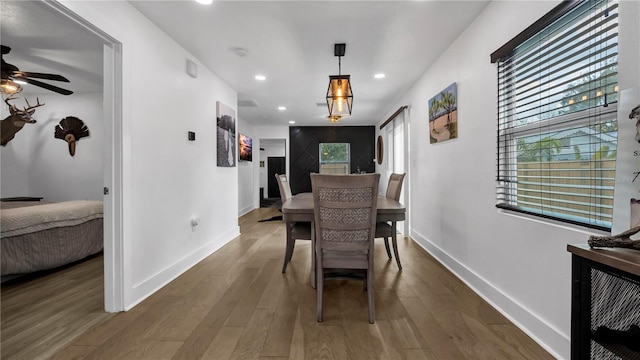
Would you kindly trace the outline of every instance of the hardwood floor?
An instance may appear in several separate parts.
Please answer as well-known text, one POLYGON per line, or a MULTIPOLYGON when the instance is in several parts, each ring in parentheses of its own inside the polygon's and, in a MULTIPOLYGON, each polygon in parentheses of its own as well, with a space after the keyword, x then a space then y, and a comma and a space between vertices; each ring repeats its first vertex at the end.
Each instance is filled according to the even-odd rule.
POLYGON ((281 273, 285 242, 284 226, 281 221, 256 222, 278 214, 277 209, 260 208, 240 218, 241 235, 128 312, 111 315, 102 313, 102 290, 101 259, 84 263, 73 277, 77 284, 53 277, 15 288, 2 289, 2 359, 265 359, 553 359, 549 354, 485 302, 409 239, 398 239, 404 270, 399 272, 394 261, 388 260, 381 240, 377 240, 375 284, 376 324, 368 324, 366 293, 360 281, 336 280, 325 284, 324 322, 316 323, 316 292, 309 286, 310 242, 298 241, 286 274, 281 273), (61 310, 65 306, 77 309, 77 313, 61 310), (70 317, 62 326, 62 318, 70 317), (82 278, 90 273, 91 279, 82 278))
POLYGON ((75 265, 51 271, 35 273, 3 284, 0 291, 1 319, 1 339, 0 358, 5 360, 14 359, 46 359, 73 339, 97 324, 113 316, 104 312, 103 269, 103 258, 101 253, 75 265))

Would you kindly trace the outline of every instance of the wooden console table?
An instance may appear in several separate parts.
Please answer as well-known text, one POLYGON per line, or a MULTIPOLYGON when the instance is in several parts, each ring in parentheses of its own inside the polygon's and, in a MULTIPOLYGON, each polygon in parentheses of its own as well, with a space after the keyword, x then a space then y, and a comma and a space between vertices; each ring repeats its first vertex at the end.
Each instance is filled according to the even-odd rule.
POLYGON ((566 250, 572 253, 572 300, 571 323, 571 359, 640 359, 640 251, 631 249, 613 248, 601 248, 593 249, 586 245, 568 245, 566 250))

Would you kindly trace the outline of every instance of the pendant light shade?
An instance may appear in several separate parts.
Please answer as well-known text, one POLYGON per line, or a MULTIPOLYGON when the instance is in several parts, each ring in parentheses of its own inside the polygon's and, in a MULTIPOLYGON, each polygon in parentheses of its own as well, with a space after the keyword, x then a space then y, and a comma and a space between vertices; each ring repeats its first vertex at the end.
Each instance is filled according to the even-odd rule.
POLYGON ((339 117, 351 115, 352 110, 353 96, 350 80, 350 75, 341 75, 341 56, 345 55, 346 44, 334 44, 334 55, 339 57, 339 75, 329 75, 330 80, 327 92, 326 98, 330 117, 339 117))
POLYGON ((329 76, 330 80, 326 98, 330 116, 340 116, 351 115, 352 109, 353 96, 350 81, 350 75, 333 75, 329 76))

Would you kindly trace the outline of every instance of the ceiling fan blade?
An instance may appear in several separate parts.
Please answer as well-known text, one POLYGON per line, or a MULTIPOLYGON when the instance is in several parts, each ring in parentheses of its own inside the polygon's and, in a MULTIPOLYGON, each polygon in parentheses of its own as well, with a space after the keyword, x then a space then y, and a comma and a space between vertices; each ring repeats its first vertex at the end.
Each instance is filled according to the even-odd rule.
POLYGON ((37 86, 59 93, 63 95, 68 95, 73 94, 73 92, 69 90, 68 90, 55 86, 36 80, 28 78, 20 78, 20 80, 22 80, 30 84, 37 86))
POLYGON ((68 79, 60 75, 55 74, 39 73, 32 72, 14 71, 12 75, 16 78, 22 78, 26 77, 35 78, 39 78, 49 80, 57 81, 70 82, 68 79))

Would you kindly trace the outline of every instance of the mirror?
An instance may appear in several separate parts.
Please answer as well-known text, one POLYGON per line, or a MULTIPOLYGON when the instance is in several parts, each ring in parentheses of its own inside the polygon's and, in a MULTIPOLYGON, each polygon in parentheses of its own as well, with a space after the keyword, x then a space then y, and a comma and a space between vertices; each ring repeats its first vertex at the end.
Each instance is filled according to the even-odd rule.
POLYGON ((376 152, 376 156, 378 165, 382 165, 383 161, 384 154, 384 150, 383 139, 381 135, 379 135, 377 139, 376 152))

